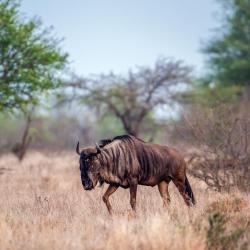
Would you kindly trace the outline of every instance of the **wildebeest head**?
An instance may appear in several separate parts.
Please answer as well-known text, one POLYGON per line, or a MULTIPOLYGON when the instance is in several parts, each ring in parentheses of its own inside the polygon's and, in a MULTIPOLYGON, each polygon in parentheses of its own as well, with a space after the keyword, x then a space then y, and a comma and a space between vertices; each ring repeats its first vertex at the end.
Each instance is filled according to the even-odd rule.
POLYGON ((99 166, 96 161, 97 159, 97 155, 101 153, 101 150, 97 143, 95 147, 91 147, 85 148, 84 149, 80 151, 79 148, 79 141, 76 148, 76 150, 77 154, 81 156, 79 161, 80 165, 81 179, 83 187, 85 190, 89 190, 93 189, 96 185, 99 179, 99 166))

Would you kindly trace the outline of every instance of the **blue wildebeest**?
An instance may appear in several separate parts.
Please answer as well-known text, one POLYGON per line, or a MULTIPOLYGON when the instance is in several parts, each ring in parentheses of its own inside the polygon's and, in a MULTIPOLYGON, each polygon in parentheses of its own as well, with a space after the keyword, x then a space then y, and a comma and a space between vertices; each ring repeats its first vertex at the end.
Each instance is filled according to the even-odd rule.
POLYGON ((171 180, 175 184, 187 205, 190 206, 195 204, 195 198, 186 175, 186 164, 184 159, 177 150, 166 146, 151 143, 147 143, 131 135, 124 135, 118 136, 112 139, 103 140, 94 147, 86 147, 79 151, 79 141, 75 150, 80 156, 80 168, 82 184, 85 190, 90 190, 94 188, 98 182, 110 184, 102 199, 105 203, 110 214, 112 210, 109 200, 109 196, 115 192, 120 187, 130 189, 130 205, 135 212, 136 207, 136 201, 137 185, 153 186, 157 185, 165 206, 170 202, 170 196, 168 190, 168 186, 171 180))

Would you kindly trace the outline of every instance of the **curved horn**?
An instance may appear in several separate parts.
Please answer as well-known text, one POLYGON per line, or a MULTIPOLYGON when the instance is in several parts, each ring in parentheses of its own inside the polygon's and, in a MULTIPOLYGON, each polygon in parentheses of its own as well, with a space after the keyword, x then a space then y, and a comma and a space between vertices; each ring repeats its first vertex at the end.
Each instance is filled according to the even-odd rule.
POLYGON ((79 156, 80 155, 79 144, 79 140, 76 147, 76 152, 79 156))
POLYGON ((97 151, 97 154, 101 153, 101 149, 99 145, 96 143, 95 143, 97 151))

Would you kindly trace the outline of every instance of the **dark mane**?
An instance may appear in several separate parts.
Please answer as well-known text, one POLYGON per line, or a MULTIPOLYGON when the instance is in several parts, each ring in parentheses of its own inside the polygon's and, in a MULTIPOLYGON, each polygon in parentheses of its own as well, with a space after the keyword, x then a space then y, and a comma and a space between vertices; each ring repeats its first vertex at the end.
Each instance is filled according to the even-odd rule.
POLYGON ((131 135, 124 134, 126 135, 121 135, 117 136, 112 139, 104 139, 100 140, 98 144, 100 144, 98 145, 102 148, 107 145, 111 143, 116 140, 126 141, 130 141, 136 139, 142 142, 146 142, 138 138, 131 135))
POLYGON ((128 140, 133 140, 133 137, 130 135, 124 134, 126 135, 123 135, 117 136, 112 139, 112 141, 117 140, 127 141, 128 140))
POLYGON ((100 148, 102 148, 107 145, 111 143, 112 141, 112 139, 103 139, 99 141, 98 144, 100 148))

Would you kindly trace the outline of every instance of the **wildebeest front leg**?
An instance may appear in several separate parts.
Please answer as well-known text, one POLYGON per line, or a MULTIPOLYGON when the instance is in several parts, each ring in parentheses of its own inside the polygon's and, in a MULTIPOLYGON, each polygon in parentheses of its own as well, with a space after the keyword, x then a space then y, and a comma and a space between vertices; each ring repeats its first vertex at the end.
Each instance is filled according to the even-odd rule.
POLYGON ((108 211, 111 215, 112 212, 112 208, 111 205, 109 201, 109 196, 115 192, 118 188, 119 187, 118 185, 110 184, 108 188, 103 196, 103 200, 105 203, 107 207, 108 211))
POLYGON ((137 186, 137 182, 133 182, 131 183, 130 184, 130 203, 133 211, 135 212, 136 210, 136 202, 137 186))
POLYGON ((163 206, 166 207, 167 207, 167 206, 170 202, 170 195, 168 190, 168 186, 170 181, 163 181, 159 183, 158 186, 159 191, 161 196, 163 200, 163 206))

